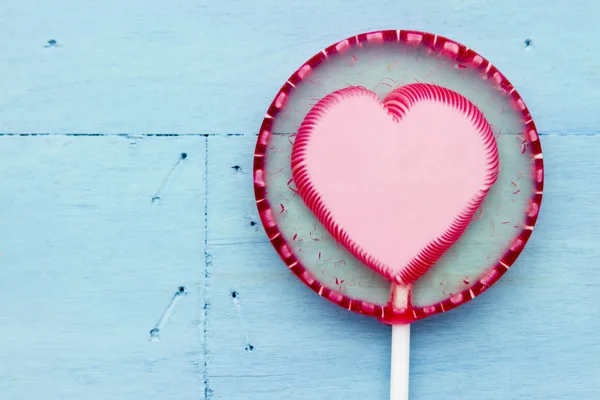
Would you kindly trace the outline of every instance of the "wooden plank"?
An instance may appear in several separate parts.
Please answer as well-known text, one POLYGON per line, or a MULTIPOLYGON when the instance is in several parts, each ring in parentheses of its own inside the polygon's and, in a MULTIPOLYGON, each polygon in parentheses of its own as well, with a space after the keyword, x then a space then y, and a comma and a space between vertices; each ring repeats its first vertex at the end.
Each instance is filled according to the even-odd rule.
POLYGON ((516 86, 528 104, 541 131, 590 132, 600 127, 600 115, 596 111, 597 88, 600 84, 597 68, 598 58, 592 50, 600 9, 588 1, 572 1, 549 7, 547 1, 489 0, 378 1, 366 4, 357 0, 306 1, 293 3, 269 0, 259 2, 179 0, 168 4, 157 0, 123 2, 118 0, 92 1, 57 0, 45 3, 34 0, 0 2, 0 133, 40 132, 61 133, 83 132, 128 133, 251 133, 257 131, 262 117, 276 92, 296 68, 324 47, 361 32, 379 29, 419 29, 450 37, 478 51, 493 62, 516 86))
POLYGON ((0 391, 2 399, 140 399, 157 398, 204 399, 203 314, 205 137, 167 138, 81 137, 0 137, 0 157, 2 161, 0 184, 4 192, 0 199, 0 295, 1 313, 0 391), (160 342, 149 342, 149 333, 180 286, 185 286, 188 294, 179 300, 162 330, 160 342), (182 152, 188 153, 186 159, 181 161, 182 152))
MULTIPOLYGON (((557 399, 594 398, 600 388, 597 382, 600 314, 595 304, 600 288, 600 271, 595 262, 600 256, 600 220, 595 199, 600 195, 599 160, 600 136, 543 136, 547 185, 539 223, 522 257, 500 282, 476 300, 453 311, 415 324, 413 328, 411 351, 411 399, 514 399, 539 398, 557 399)), ((320 298, 293 277, 270 246, 262 230, 249 223, 257 220, 252 189, 251 166, 255 137, 210 137, 208 142, 209 190, 208 205, 208 251, 211 260, 208 299, 208 386, 213 400, 242 397, 246 399, 385 399, 388 395, 390 329, 367 318, 352 314, 320 298)))
POLYGON ((385 353, 389 344, 389 329, 381 324, 351 314, 326 303, 299 283, 282 264, 272 249, 257 218, 252 189, 251 164, 255 137, 209 137, 209 164, 208 251, 211 257, 207 348, 209 384, 214 399, 229 399, 240 396, 246 399, 295 398, 361 398, 360 394, 369 393, 372 399, 385 398, 386 388, 380 375, 388 363, 385 353), (360 365, 354 365, 356 360, 363 360, 360 365))

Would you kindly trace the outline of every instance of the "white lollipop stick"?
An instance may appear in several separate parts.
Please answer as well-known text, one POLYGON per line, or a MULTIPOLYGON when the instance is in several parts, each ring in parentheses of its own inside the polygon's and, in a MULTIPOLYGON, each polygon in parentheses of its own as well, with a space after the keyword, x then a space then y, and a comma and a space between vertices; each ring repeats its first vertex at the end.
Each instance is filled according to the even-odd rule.
POLYGON ((410 324, 405 324, 401 325, 392 325, 391 363, 390 392, 390 400, 408 400, 409 376, 410 342, 410 324))
MULTIPOLYGON (((391 361, 390 384, 390 400, 408 400, 409 396, 409 375, 410 353, 410 324, 399 324, 392 326, 391 361)), ((393 285, 393 303, 395 308, 405 308, 408 304, 408 299, 410 291, 410 287, 393 285)))

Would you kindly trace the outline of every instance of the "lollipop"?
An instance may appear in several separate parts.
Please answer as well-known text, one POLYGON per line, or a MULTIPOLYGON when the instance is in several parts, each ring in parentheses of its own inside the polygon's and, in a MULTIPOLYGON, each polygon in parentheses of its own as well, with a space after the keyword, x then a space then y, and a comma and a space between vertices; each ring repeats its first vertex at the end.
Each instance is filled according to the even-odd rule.
POLYGON ((524 247, 537 220, 543 188, 543 168, 541 148, 535 125, 522 99, 505 77, 483 57, 462 45, 437 35, 411 31, 382 31, 358 35, 328 47, 299 68, 277 94, 263 122, 255 151, 254 174, 256 201, 267 235, 289 269, 318 294, 349 310, 371 316, 392 326, 391 400, 408 398, 409 323, 456 307, 484 292, 510 268, 524 247))

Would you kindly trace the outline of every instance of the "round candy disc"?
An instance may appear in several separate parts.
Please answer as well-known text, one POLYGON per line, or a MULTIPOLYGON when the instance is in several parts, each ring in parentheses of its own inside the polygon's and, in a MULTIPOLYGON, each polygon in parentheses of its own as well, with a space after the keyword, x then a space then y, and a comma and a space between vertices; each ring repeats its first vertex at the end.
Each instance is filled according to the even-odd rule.
POLYGON ((489 61, 461 44, 433 34, 411 31, 380 31, 355 36, 334 44, 307 61, 287 80, 269 108, 259 133, 254 162, 254 178, 257 206, 267 234, 286 265, 299 279, 321 296, 347 309, 377 318, 386 323, 407 323, 454 308, 476 297, 498 280, 513 264, 525 245, 537 220, 543 189, 543 166, 540 141, 533 121, 523 101, 511 84, 489 61), (337 117, 332 109, 318 124, 330 133, 326 147, 321 143, 317 152, 308 152, 308 146, 294 145, 296 139, 307 141, 312 136, 300 128, 315 120, 321 106, 340 94, 364 97, 337 117), (456 126, 460 119, 440 107, 427 110, 411 105, 426 99, 447 104, 466 104, 463 115, 480 115, 484 117, 458 130, 471 135, 445 136, 435 129, 422 129, 425 124, 435 126, 436 118, 456 126), (396 160, 393 129, 414 134, 402 136, 405 161, 410 154, 419 154, 412 163, 379 162, 364 175, 350 160, 362 157, 396 160), (352 182, 357 192, 368 187, 368 196, 344 193, 344 199, 336 198, 330 175, 314 193, 303 189, 323 177, 323 171, 340 177, 340 189, 343 182, 352 182), (418 217, 412 224, 375 230, 386 223, 386 212, 392 218, 401 214, 397 204, 409 204, 414 213, 404 212, 403 218, 418 217), (406 113, 400 129, 375 112, 365 112, 371 107, 397 107, 396 113, 406 113), (400 307, 392 301, 393 285, 409 282, 408 304, 400 307), (326 197, 339 217, 329 225, 326 213, 331 209, 312 206, 313 197, 326 197), (459 198, 475 208, 448 214, 449 204, 459 198), (430 242, 436 244, 425 256, 413 255, 419 244, 430 242), (363 214, 357 221, 375 221, 369 226, 354 223, 350 215, 358 210, 363 214), (481 176, 464 173, 471 163, 482 171, 481 176), (416 199, 427 187, 436 189, 420 200, 416 199), (461 220, 461 227, 451 230, 452 218, 461 220), (475 189, 480 183, 486 192, 478 198, 475 189), (392 190, 400 183, 408 190, 402 193, 392 190), (463 154, 449 162, 452 151, 463 154), (313 173, 302 166, 309 159, 313 173), (488 147, 476 145, 478 139, 487 142, 488 147), (494 173, 494 150, 499 166, 494 173), (430 168, 428 173, 415 173, 430 168))

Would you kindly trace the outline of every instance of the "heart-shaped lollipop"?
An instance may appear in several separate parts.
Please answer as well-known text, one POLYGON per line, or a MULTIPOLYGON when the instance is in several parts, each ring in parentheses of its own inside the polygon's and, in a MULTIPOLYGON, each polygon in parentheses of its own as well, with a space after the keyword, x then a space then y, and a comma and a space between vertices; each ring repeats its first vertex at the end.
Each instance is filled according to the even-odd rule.
POLYGON ((292 171, 300 196, 332 236, 366 265, 397 284, 410 285, 425 273, 464 232, 496 179, 499 171, 498 149, 490 126, 476 106, 464 97, 446 88, 429 84, 411 84, 393 90, 382 102, 374 92, 361 87, 341 89, 323 98, 306 116, 298 132, 292 152, 292 171))
POLYGON ((254 156, 254 182, 257 207, 267 236, 291 272, 316 293, 346 309, 379 319, 392 327, 390 399, 407 400, 411 322, 451 310, 483 293, 509 270, 525 246, 537 220, 544 186, 543 159, 535 124, 522 98, 502 73, 486 59, 464 45, 435 34, 414 31, 390 30, 359 34, 333 44, 312 57, 290 76, 272 101, 261 126, 254 156))

